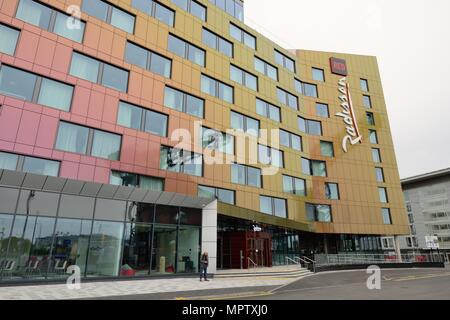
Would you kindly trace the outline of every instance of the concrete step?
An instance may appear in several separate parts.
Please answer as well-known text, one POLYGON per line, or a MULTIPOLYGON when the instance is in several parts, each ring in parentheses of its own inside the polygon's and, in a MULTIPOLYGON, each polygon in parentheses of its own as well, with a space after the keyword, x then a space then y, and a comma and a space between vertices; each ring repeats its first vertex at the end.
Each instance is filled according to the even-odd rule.
POLYGON ((227 272, 222 270, 214 275, 214 278, 221 278, 244 277, 274 277, 295 278, 302 277, 306 275, 313 273, 305 268, 298 268, 294 270, 269 271, 270 268, 264 268, 267 270, 262 271, 258 271, 256 268, 251 271, 247 271, 247 270, 239 272, 234 271, 232 272, 227 272))

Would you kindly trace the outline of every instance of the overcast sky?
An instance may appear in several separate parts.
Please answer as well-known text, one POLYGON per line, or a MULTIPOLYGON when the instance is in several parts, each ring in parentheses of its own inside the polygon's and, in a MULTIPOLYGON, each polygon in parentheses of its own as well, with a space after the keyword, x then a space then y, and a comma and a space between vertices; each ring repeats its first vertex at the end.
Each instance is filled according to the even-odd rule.
POLYGON ((401 178, 444 168, 450 167, 450 0, 444 0, 249 0, 244 0, 245 8, 245 20, 247 24, 287 49, 291 48, 373 55, 377 56, 401 178))

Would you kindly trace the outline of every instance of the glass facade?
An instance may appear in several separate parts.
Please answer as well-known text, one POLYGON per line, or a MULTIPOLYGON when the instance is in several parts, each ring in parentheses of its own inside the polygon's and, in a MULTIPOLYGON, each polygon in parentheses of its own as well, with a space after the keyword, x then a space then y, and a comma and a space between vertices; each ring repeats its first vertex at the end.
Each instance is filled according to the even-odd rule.
POLYGON ((16 48, 17 43, 20 33, 20 31, 2 24, 0 24, 0 52, 3 53, 10 55, 14 55, 16 48))

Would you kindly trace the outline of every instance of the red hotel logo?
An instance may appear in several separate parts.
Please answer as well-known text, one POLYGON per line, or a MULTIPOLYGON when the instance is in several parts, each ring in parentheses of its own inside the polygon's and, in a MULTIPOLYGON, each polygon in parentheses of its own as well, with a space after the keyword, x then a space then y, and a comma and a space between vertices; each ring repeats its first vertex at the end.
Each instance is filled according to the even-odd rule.
POLYGON ((346 62, 345 60, 331 57, 330 59, 330 63, 331 71, 333 74, 341 75, 342 76, 346 76, 348 75, 346 62))

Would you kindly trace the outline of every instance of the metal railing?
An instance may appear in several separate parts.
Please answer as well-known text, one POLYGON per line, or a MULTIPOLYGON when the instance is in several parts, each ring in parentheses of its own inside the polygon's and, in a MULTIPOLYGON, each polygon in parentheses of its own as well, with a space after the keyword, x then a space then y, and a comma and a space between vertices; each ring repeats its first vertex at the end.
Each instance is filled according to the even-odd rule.
POLYGON ((441 262, 443 261, 441 256, 436 254, 402 254, 399 259, 398 255, 382 254, 352 254, 344 253, 342 254, 315 254, 314 259, 318 266, 331 265, 363 264, 369 264, 398 263, 406 263, 437 262, 441 262))
MULTIPOLYGON (((251 262, 254 268, 257 268, 259 266, 249 257, 247 257, 248 261, 251 262)), ((248 267, 250 268, 250 263, 248 267)))
POLYGON ((308 266, 311 265, 313 266, 313 271, 315 274, 315 261, 305 256, 301 257, 297 256, 294 256, 293 258, 286 256, 285 259, 285 261, 287 265, 291 263, 290 262, 301 266, 303 267, 304 264, 305 268, 309 269, 308 266))

